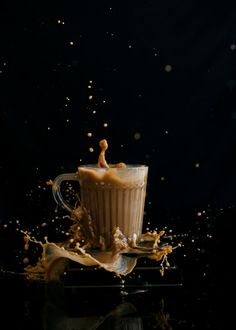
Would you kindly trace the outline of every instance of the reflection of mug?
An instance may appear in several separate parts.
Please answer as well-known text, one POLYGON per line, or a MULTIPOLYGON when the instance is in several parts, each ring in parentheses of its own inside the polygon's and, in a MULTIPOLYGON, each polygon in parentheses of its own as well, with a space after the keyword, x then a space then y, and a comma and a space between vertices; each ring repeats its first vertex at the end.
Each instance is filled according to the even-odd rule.
POLYGON ((81 202, 91 217, 95 224, 96 235, 104 237, 105 242, 105 246, 109 247, 111 243, 111 232, 117 226, 127 238, 133 238, 136 233, 138 238, 142 231, 145 200, 148 171, 148 166, 144 165, 126 165, 126 167, 117 167, 101 168, 96 165, 89 165, 83 165, 78 167, 78 173, 73 173, 61 174, 54 180, 53 189, 53 194, 57 203, 62 206, 70 212, 72 212, 74 208, 69 205, 63 198, 60 191, 60 184, 64 181, 79 181, 80 187, 81 202))

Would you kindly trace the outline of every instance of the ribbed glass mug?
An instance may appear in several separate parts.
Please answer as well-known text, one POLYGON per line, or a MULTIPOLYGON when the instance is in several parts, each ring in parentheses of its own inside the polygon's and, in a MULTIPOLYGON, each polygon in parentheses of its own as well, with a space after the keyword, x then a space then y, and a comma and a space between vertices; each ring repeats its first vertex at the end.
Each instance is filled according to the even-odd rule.
POLYGON ((61 174, 55 178, 53 185, 53 195, 56 202, 70 212, 75 209, 67 203, 63 197, 60 190, 60 186, 63 181, 79 181, 79 190, 81 202, 86 209, 95 225, 97 231, 95 235, 101 236, 104 240, 106 248, 109 248, 111 244, 111 234, 114 228, 118 227, 127 239, 132 239, 136 234, 137 237, 142 233, 145 202, 148 172, 148 166, 135 164, 119 168, 112 167, 106 168, 98 167, 96 164, 80 165, 76 173, 69 173, 61 174))

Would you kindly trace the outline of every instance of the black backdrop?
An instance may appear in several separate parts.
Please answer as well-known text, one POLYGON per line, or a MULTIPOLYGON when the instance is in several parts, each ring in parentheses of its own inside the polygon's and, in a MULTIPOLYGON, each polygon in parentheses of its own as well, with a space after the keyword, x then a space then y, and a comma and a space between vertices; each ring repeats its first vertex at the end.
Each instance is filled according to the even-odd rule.
POLYGON ((158 1, 97 1, 6 1, 2 3, 1 16, 0 87, 0 144, 1 148, 0 167, 1 192, 0 209, 1 222, 16 217, 39 220, 42 212, 46 213, 54 208, 51 192, 45 182, 61 173, 76 171, 77 165, 90 162, 96 162, 99 151, 98 142, 101 138, 106 138, 110 144, 106 159, 111 162, 144 163, 150 165, 147 201, 147 210, 152 217, 162 209, 202 209, 209 205, 223 208, 234 205, 236 180, 236 106, 235 98, 236 70, 236 4, 232 2, 172 0, 158 1), (92 133, 92 137, 87 136, 88 131, 92 133))

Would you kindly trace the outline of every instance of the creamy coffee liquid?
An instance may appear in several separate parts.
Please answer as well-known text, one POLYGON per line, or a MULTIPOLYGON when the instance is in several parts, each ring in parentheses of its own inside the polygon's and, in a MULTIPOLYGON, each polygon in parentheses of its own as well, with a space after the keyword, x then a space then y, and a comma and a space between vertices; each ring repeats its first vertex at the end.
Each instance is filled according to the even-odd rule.
POLYGON ((87 165, 78 167, 81 196, 81 200, 95 224, 95 230, 97 235, 102 236, 105 240, 106 249, 111 243, 111 232, 117 226, 127 238, 133 238, 135 234, 139 236, 142 232, 144 208, 145 203, 148 167, 143 165, 126 165, 126 167, 117 168, 113 167, 105 168, 99 168, 94 165, 87 165))

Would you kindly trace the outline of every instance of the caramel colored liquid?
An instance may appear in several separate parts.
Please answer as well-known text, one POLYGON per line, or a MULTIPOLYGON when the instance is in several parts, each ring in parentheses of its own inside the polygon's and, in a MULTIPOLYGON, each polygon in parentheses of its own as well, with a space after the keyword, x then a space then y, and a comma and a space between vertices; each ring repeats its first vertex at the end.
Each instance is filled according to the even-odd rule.
POLYGON ((133 166, 127 165, 127 168, 98 168, 89 166, 79 167, 79 172, 81 196, 81 201, 86 208, 95 224, 98 235, 102 236, 105 240, 106 247, 109 247, 111 243, 111 232, 117 226, 127 238, 132 238, 135 233, 138 237, 142 233, 144 209, 145 203, 148 168, 145 166, 133 166))

